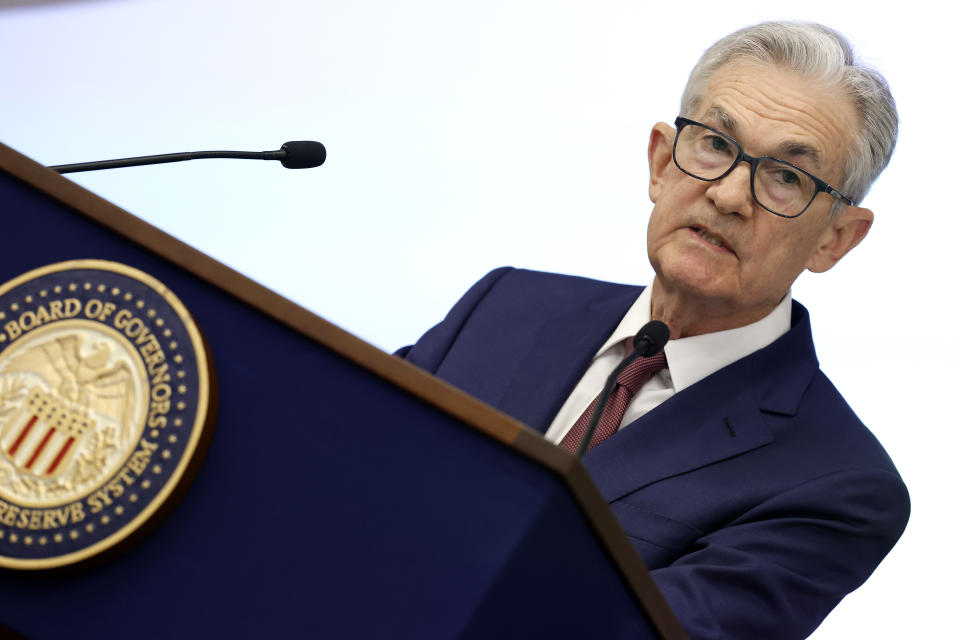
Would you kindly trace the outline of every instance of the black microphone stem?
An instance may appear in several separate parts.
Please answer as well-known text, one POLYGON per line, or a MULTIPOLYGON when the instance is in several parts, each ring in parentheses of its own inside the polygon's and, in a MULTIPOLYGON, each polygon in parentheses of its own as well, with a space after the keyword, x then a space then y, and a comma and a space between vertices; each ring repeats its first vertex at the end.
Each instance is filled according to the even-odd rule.
POLYGON ((597 404, 582 438, 576 454, 578 458, 582 458, 588 450, 590 443, 598 425, 599 420, 616 384, 616 380, 626 367, 644 355, 648 347, 647 343, 636 349, 616 367, 608 377, 597 404))
POLYGON ((588 450, 600 418, 603 413, 615 387, 617 378, 631 364, 641 357, 650 357, 662 351, 669 339, 670 331, 665 323, 658 321, 650 321, 642 327, 633 340, 634 349, 613 371, 608 377, 594 409, 587 427, 581 439, 576 453, 577 457, 582 458, 588 450))
POLYGON ((286 154, 283 150, 265 152, 225 151, 203 151, 176 153, 88 162, 51 166, 50 168, 62 174, 67 173, 166 163, 185 161, 196 159, 221 158, 277 160, 283 160, 286 154))

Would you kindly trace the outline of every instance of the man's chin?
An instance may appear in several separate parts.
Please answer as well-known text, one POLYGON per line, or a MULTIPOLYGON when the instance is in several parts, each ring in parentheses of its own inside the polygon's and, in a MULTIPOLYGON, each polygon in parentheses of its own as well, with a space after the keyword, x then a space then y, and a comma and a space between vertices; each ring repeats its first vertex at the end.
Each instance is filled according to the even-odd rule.
POLYGON ((737 292, 736 288, 731 285, 731 274, 725 269, 716 269, 700 262, 687 260, 656 270, 656 279, 663 288, 664 293, 675 294, 707 300, 729 299, 736 298, 737 292))

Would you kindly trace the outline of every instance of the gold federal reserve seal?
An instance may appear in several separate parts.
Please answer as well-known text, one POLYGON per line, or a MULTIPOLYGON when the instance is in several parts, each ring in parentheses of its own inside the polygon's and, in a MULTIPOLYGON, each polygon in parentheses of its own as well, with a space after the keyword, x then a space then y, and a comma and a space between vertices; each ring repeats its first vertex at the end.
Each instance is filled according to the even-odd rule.
POLYGON ((0 286, 0 566, 18 569, 45 569, 76 563, 112 548, 143 526, 176 492, 178 485, 197 468, 212 429, 210 364, 200 332, 180 300, 152 276, 122 264, 98 260, 76 260, 41 267, 0 286))

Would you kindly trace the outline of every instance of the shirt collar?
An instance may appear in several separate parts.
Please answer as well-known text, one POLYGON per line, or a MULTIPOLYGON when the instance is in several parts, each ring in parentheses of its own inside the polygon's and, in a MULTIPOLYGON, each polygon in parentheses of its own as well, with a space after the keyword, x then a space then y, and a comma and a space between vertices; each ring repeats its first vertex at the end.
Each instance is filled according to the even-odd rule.
MULTIPOLYGON (((680 391, 728 365, 770 344, 790 330, 792 294, 788 291, 778 305, 764 318, 742 327, 668 341, 664 350, 667 357, 669 372, 675 391, 680 391)), ((650 308, 652 287, 646 287, 628 311, 620 323, 598 352, 599 355, 632 337, 650 320, 650 308)))

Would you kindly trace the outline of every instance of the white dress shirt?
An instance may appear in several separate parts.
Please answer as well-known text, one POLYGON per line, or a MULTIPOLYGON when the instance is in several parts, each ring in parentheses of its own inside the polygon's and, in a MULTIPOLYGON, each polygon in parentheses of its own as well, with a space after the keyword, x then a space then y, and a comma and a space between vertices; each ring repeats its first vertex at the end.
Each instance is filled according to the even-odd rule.
MULTIPOLYGON (((738 328, 668 341, 665 350, 668 366, 644 385, 633 398, 621 422, 621 428, 642 416, 673 395, 728 365, 770 344, 789 330, 791 321, 791 296, 789 291, 771 313, 754 323, 738 328)), ((591 364, 558 413, 545 435, 548 440, 558 444, 580 416, 603 388, 606 379, 627 354, 627 339, 633 337, 650 319, 652 287, 646 287, 614 331, 595 356, 591 364)))

